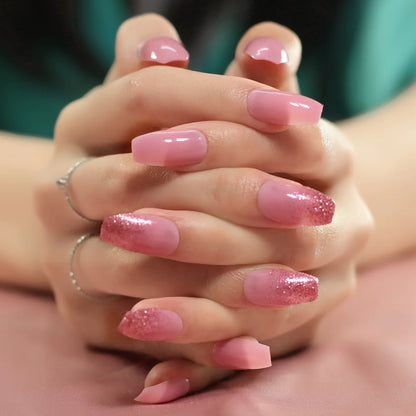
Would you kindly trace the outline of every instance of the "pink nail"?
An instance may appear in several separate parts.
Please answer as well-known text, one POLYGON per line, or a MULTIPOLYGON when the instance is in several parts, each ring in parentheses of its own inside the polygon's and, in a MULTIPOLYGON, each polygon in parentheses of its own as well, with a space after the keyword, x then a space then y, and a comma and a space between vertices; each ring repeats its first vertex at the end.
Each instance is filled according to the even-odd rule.
POLYGON ((310 98, 301 95, 293 94, 275 90, 254 90, 249 93, 247 102, 248 110, 252 117, 260 121, 276 125, 291 125, 316 124, 320 119, 323 107, 320 103, 310 98))
POLYGON ((140 309, 129 311, 125 314, 117 329, 124 335, 131 338, 147 341, 167 341, 172 340, 178 337, 182 331, 183 325, 181 318, 174 312, 167 310, 155 308, 151 308, 147 309, 140 309))
POLYGON ((164 382, 151 386, 144 388, 142 392, 137 396, 135 400, 144 403, 155 404, 168 402, 176 399, 185 395, 189 392, 190 387, 190 383, 188 379, 175 379, 173 380, 168 380, 164 382))
POLYGON ((243 338, 234 338, 229 340, 217 342, 214 346, 213 355, 214 360, 220 365, 226 368, 233 369, 257 369, 269 367, 271 366, 271 361, 270 348, 266 345, 261 344, 255 340, 243 338))
POLYGON ((175 166, 195 164, 201 161, 205 156, 207 152, 207 141, 204 135, 200 132, 196 130, 185 130, 181 131, 175 130, 162 131, 150 133, 139 136, 132 140, 132 147, 133 157, 136 162, 152 165, 161 166, 175 166))
POLYGON ((141 59, 145 61, 156 62, 160 64, 166 64, 174 62, 189 61, 189 52, 177 41, 168 37, 155 37, 149 39, 141 44, 138 48, 138 54, 141 59))
POLYGON ((282 43, 278 40, 274 38, 270 37, 260 37, 251 41, 246 47, 244 51, 245 53, 255 60, 269 61, 275 64, 287 63, 289 61, 287 52, 282 43))
POLYGON ((259 210, 265 217, 278 223, 284 226, 298 226, 303 225, 308 226, 323 225, 331 223, 335 209, 335 204, 333 200, 324 194, 313 189, 283 180, 274 180, 266 182, 262 185, 258 193, 257 200, 259 210))
POLYGON ((167 256, 172 254, 176 249, 179 243, 179 232, 175 224, 169 220, 162 217, 145 214, 137 214, 126 213, 106 217, 102 223, 100 236, 102 240, 108 242, 113 245, 127 250, 157 256, 167 256))
POLYGON ((300 304, 314 301, 318 295, 318 278, 304 273, 281 269, 259 269, 248 274, 244 282, 244 292, 247 300, 256 305, 269 306, 284 306, 300 304))

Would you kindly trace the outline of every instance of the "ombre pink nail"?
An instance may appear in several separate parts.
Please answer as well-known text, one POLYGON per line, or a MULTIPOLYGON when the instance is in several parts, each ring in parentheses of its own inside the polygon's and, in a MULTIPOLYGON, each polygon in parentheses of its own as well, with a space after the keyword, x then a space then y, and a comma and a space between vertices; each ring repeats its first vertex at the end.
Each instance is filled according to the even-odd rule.
POLYGON ((115 246, 131 251, 157 256, 167 256, 172 254, 178 246, 179 242, 179 231, 175 224, 170 220, 154 215, 126 213, 106 217, 102 223, 100 236, 102 240, 107 242, 115 246))
POLYGON ((263 184, 258 192, 257 198, 257 202, 259 210, 265 217, 284 226, 310 226, 323 225, 331 223, 335 209, 335 203, 331 198, 322 193, 311 188, 283 180, 276 179, 263 184))
POLYGON ((185 395, 189 392, 190 387, 190 383, 188 379, 171 379, 158 384, 144 388, 142 392, 135 399, 135 400, 143 403, 154 404, 169 402, 185 395))
POLYGON ((266 90, 254 90, 249 93, 247 104, 248 110, 252 117, 263 122, 276 125, 292 125, 315 124, 318 122, 321 116, 323 107, 320 103, 310 98, 304 96, 275 90, 268 89, 266 90))
POLYGON ((269 306, 287 306, 310 302, 314 301, 318 295, 318 279, 311 275, 295 271, 280 269, 259 269, 248 274, 244 281, 244 292, 248 301, 256 305, 269 306))
POLYGON ((287 52, 282 43, 278 40, 274 38, 270 37, 260 37, 251 41, 246 47, 244 51, 247 55, 249 55, 252 59, 271 62, 275 64, 280 64, 289 62, 288 56, 287 52))
POLYGON ((233 369, 257 369, 269 367, 271 366, 271 360, 270 349, 267 345, 261 344, 255 340, 243 338, 234 338, 232 339, 215 343, 213 351, 213 358, 218 364, 226 368, 233 369))
POLYGON ((167 64, 175 62, 189 61, 189 52, 177 41, 168 37, 155 37, 147 40, 138 47, 138 54, 141 59, 145 61, 154 62, 161 64, 167 64))
POLYGON ((149 308, 147 309, 140 309, 128 311, 123 318, 118 327, 118 330, 124 335, 131 338, 147 341, 169 341, 178 337, 182 331, 183 325, 182 321, 178 314, 172 311, 156 308, 149 308))
POLYGON ((200 132, 196 130, 165 130, 146 134, 139 136, 132 140, 132 151, 134 160, 141 163, 158 166, 177 166, 194 164, 200 162, 205 156, 207 152, 207 141, 204 135, 200 132))

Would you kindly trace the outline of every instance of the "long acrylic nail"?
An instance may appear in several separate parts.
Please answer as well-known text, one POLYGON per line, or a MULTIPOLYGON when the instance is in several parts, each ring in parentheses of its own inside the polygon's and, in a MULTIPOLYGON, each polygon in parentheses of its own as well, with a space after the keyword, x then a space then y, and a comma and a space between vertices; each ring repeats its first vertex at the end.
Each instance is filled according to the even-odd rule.
POLYGON ((248 55, 255 60, 267 61, 276 64, 288 63, 288 59, 289 61, 287 52, 282 43, 278 40, 274 38, 265 36, 257 38, 248 43, 244 51, 248 55))
POLYGON ((263 122, 276 125, 292 125, 315 124, 318 122, 321 116, 323 105, 312 99, 304 96, 275 90, 268 89, 266 90, 254 90, 249 93, 247 102, 248 110, 252 117, 263 122))
POLYGON ((178 337, 182 331, 183 323, 179 315, 172 311, 156 308, 150 308, 146 309, 140 309, 129 311, 125 314, 117 329, 124 335, 131 338, 147 341, 169 341, 178 337))
POLYGON ((213 354, 214 360, 220 365, 226 368, 233 369, 257 369, 269 367, 271 366, 271 360, 270 349, 267 345, 261 344, 255 340, 244 338, 234 338, 232 339, 218 342, 214 345, 213 354))
POLYGON ((189 52, 177 41, 168 37, 155 37, 147 40, 138 47, 138 54, 141 59, 145 61, 154 62, 161 64, 167 64, 175 62, 183 62, 189 60, 189 52))
POLYGON ((102 223, 100 236, 102 240, 110 243, 115 246, 131 251, 157 256, 165 256, 170 255, 177 249, 179 242, 179 231, 175 224, 170 220, 154 215, 125 213, 106 217, 102 223))
POLYGON ((194 164, 200 162, 205 156, 207 152, 207 141, 204 135, 200 132, 196 130, 165 130, 146 134, 139 136, 132 140, 132 150, 134 160, 141 163, 158 166, 177 166, 194 164))
POLYGON ((173 380, 168 380, 155 385, 144 388, 142 392, 135 398, 135 400, 143 403, 154 404, 169 402, 185 395, 189 392, 190 387, 190 383, 188 379, 171 379, 173 380))
POLYGON ((320 192, 308 187, 282 180, 274 180, 266 182, 262 185, 258 193, 257 200, 258 207, 260 211, 265 217, 278 223, 284 226, 298 226, 302 225, 309 226, 323 225, 331 223, 335 209, 335 203, 331 198, 320 192))
POLYGON ((259 269, 248 274, 244 281, 244 292, 248 301, 256 305, 269 306, 284 306, 300 304, 314 301, 318 295, 318 279, 311 275, 294 271, 282 269, 259 269))

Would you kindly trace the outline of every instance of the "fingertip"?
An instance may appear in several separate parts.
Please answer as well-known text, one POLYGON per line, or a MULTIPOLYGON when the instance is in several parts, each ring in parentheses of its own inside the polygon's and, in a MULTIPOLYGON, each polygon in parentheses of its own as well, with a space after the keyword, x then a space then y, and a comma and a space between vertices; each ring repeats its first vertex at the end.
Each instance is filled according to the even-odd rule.
POLYGON ((254 39, 249 42, 244 49, 244 53, 254 60, 257 61, 264 61, 269 62, 276 65, 281 64, 287 63, 289 59, 287 51, 283 44, 278 39, 268 36, 262 36, 254 39))
POLYGON ((134 400, 142 403, 153 404, 165 403, 179 398, 185 396, 189 391, 190 387, 190 383, 189 379, 177 378, 164 381, 160 383, 150 386, 144 388, 141 392, 134 400))
POLYGON ((282 86, 287 84, 289 79, 293 78, 298 68, 301 57, 301 44, 299 39, 296 34, 289 29, 276 23, 270 22, 264 22, 251 27, 244 35, 237 46, 234 63, 229 67, 228 74, 239 76, 243 76, 279 89, 283 89, 282 86))
POLYGON ((145 40, 138 46, 137 51, 138 57, 142 60, 143 64, 147 63, 152 64, 167 65, 181 67, 186 67, 189 60, 189 53, 180 42, 170 37, 164 36, 156 36, 145 40))
POLYGON ((111 81, 147 66, 156 64, 183 67, 187 66, 189 58, 189 54, 180 42, 179 36, 173 25, 165 18, 157 14, 150 13, 137 16, 131 18, 122 23, 117 32, 115 46, 115 60, 112 70, 106 78, 106 82, 111 81))
POLYGON ((223 367, 231 369, 242 369, 240 370, 261 369, 271 367, 272 364, 271 359, 270 347, 267 345, 259 343, 256 339, 249 337, 237 337, 231 339, 217 342, 214 346, 213 351, 213 358, 215 362, 223 367))
POLYGON ((163 403, 177 399, 191 393, 195 393, 214 383, 219 381, 233 373, 232 371, 224 369, 205 366, 186 359, 173 359, 156 364, 149 372, 145 380, 144 388, 134 400, 144 403, 163 403))

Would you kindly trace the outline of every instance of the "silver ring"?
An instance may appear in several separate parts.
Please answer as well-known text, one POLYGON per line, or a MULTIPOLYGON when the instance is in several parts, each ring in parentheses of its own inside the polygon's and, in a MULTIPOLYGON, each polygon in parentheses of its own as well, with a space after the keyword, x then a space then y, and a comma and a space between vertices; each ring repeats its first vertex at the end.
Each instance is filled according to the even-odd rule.
POLYGON ((76 242, 73 248, 70 256, 69 265, 69 276, 72 283, 75 287, 77 291, 86 297, 90 299, 97 300, 106 300, 111 298, 118 297, 115 295, 94 295, 87 292, 81 287, 76 278, 73 269, 73 263, 75 255, 77 251, 81 244, 91 237, 98 235, 97 233, 89 233, 81 236, 76 242))
POLYGON ((69 194, 68 187, 70 178, 74 171, 82 164, 86 162, 92 158, 86 157, 81 159, 71 166, 67 173, 65 177, 61 177, 56 181, 56 185, 58 189, 63 189, 64 191, 65 198, 72 211, 76 213, 79 217, 90 222, 95 223, 101 223, 101 221, 91 219, 83 215, 72 203, 69 194))

